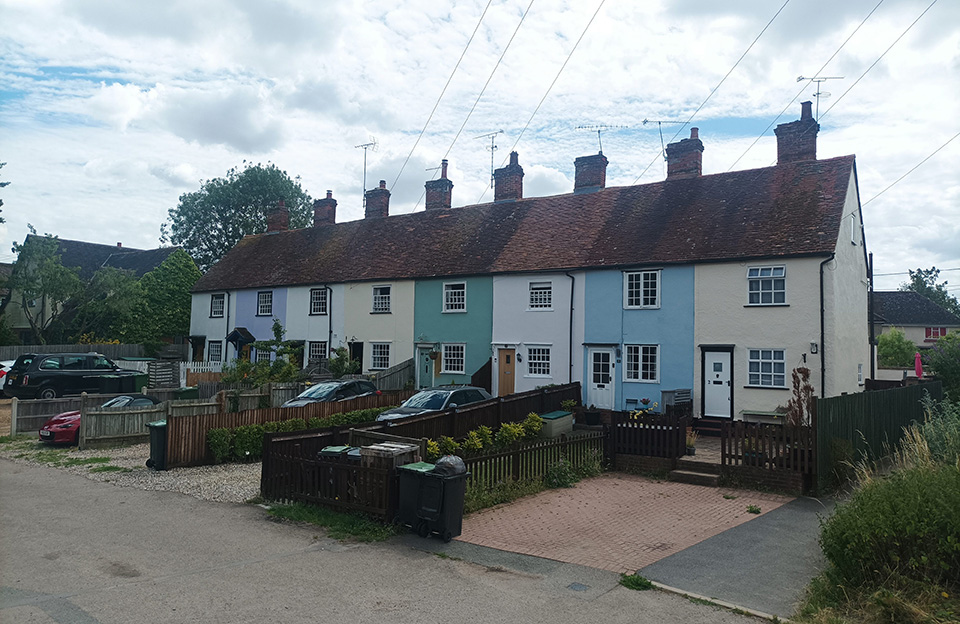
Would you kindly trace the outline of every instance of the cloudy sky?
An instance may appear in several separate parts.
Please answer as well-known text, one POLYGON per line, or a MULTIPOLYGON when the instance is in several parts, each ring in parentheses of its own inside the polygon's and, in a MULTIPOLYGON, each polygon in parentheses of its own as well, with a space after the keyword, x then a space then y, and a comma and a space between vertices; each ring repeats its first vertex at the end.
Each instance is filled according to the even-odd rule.
MULTIPOLYGON (((597 152, 597 133, 577 126, 614 125, 602 134, 603 150, 609 159, 608 186, 655 182, 664 177, 658 121, 692 121, 704 143, 704 174, 768 166, 777 160, 772 124, 794 120, 817 86, 797 77, 838 76, 822 85, 818 156, 856 155, 868 240, 879 274, 931 266, 960 268, 960 137, 890 189, 882 191, 960 132, 960 2, 939 0, 911 27, 933 0, 789 0, 733 71, 734 65, 783 5, 783 0, 361 0, 0 0, 3 33, 0 37, 0 154, 5 224, 0 226, 0 260, 11 261, 10 243, 24 239, 28 224, 65 238, 143 248, 157 247, 161 225, 180 195, 244 162, 272 162, 300 180, 312 197, 333 190, 340 222, 362 217, 363 144, 376 139, 380 149, 368 153, 367 188, 384 178, 392 192, 391 213, 422 210, 423 185, 444 156, 449 159, 455 206, 490 200, 490 138, 476 138, 497 130, 495 164, 499 168, 513 147, 520 153, 526 197, 572 191, 574 158, 597 152), (439 104, 418 144, 413 146, 439 98, 439 104)), ((664 140, 689 136, 689 126, 662 124, 664 140)), ((954 294, 960 293, 959 270, 943 272, 954 294)), ((878 277, 878 288, 895 288, 904 276, 878 277)))

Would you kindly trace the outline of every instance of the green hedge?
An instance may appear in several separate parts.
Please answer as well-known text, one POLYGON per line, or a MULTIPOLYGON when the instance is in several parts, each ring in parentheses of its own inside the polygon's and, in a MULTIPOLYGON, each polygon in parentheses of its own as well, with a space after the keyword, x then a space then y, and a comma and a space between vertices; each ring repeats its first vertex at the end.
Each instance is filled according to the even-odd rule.
POLYGON ((300 418, 229 428, 210 429, 207 434, 207 444, 215 463, 221 463, 229 461, 259 461, 262 457, 262 444, 264 433, 282 433, 339 426, 352 425, 374 421, 380 413, 393 407, 388 407, 357 410, 336 414, 326 417, 314 417, 306 421, 300 418))

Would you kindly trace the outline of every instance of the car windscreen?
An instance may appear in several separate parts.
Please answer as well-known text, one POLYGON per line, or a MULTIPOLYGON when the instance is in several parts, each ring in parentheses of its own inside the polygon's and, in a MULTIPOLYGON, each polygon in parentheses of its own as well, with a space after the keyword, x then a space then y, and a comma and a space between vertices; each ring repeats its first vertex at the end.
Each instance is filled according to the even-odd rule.
POLYGON ((449 393, 445 391, 424 391, 413 396, 403 403, 401 407, 428 409, 442 409, 445 400, 449 393))
POLYGON ((298 398, 306 398, 320 400, 331 399, 336 391, 342 384, 336 383, 319 383, 313 386, 312 386, 299 395, 298 398))
POLYGON ((111 399, 105 402, 101 407, 122 407, 128 405, 132 401, 132 397, 128 396, 119 396, 111 399))

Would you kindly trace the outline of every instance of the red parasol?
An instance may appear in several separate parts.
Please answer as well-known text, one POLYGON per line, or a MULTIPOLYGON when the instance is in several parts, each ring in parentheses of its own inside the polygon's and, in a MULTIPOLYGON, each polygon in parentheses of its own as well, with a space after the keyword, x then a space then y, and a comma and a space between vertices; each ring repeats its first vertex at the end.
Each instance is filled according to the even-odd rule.
POLYGON ((922 362, 921 361, 921 356, 919 352, 915 352, 915 373, 918 379, 922 378, 923 374, 922 362))

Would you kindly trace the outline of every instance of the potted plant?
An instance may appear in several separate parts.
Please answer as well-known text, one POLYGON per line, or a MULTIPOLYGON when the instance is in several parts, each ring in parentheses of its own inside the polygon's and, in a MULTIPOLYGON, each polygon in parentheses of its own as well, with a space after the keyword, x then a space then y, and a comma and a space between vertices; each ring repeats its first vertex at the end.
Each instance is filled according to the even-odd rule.
POLYGON ((743 442, 743 461, 745 465, 756 466, 763 466, 765 462, 765 454, 759 439, 755 438, 745 438, 743 442))
POLYGON ((696 447, 699 437, 698 432, 691 430, 686 432, 686 454, 691 456, 695 455, 696 451, 696 447))
POLYGON ((600 424, 600 411, 594 404, 590 404, 589 407, 584 409, 583 413, 585 424, 589 426, 596 426, 600 424))

